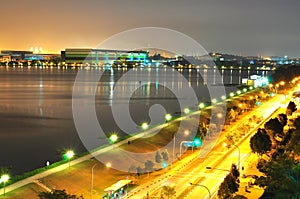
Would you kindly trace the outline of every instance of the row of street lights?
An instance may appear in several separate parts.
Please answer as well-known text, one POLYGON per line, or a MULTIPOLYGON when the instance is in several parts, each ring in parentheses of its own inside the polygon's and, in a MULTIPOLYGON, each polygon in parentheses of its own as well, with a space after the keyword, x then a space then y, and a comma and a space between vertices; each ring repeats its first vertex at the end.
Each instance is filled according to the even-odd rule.
MULTIPOLYGON (((221 96, 221 99, 222 101, 227 99, 229 97, 233 97, 237 95, 239 95, 248 91, 250 91, 258 87, 256 86, 250 86, 249 89, 245 88, 243 90, 239 90, 235 92, 231 92, 228 97, 225 95, 221 96)), ((141 127, 143 130, 147 130, 149 128, 149 124, 146 122, 145 122, 141 124, 141 127)), ((170 121, 171 121, 173 117, 172 115, 168 113, 168 114, 165 115, 165 121, 169 122, 170 121)), ((188 114, 192 111, 188 108, 184 108, 183 111, 184 114, 188 114)), ((205 102, 204 104, 203 102, 198 104, 198 108, 201 109, 205 108, 205 102)), ((219 101, 215 98, 211 100, 212 104, 215 104, 219 101)))

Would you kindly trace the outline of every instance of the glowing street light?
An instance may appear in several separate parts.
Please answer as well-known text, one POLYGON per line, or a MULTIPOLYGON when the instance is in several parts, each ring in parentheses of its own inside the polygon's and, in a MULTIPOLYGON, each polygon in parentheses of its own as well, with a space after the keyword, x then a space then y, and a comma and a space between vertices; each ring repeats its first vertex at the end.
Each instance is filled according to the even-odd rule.
POLYGON ((222 98, 220 99, 225 100, 226 98, 226 96, 224 95, 220 97, 222 98))
POLYGON ((111 168, 112 165, 111 162, 107 162, 106 165, 107 168, 111 168))
POLYGON ((235 95, 232 91, 229 95, 231 96, 229 97, 233 97, 235 95))
POLYGON ((200 147, 202 145, 202 141, 198 138, 195 138, 193 142, 193 145, 197 147, 200 147))
POLYGON ((141 126, 143 130, 145 130, 149 128, 149 124, 145 122, 141 125, 141 126))
POLYGON ((184 133, 185 136, 187 136, 191 133, 190 132, 189 130, 185 130, 184 133))
POLYGON ((239 91, 238 89, 237 94, 240 95, 241 93, 240 89, 239 91))
POLYGON ((64 155, 65 159, 68 159, 69 165, 69 169, 70 167, 70 161, 74 156, 75 155, 74 151, 70 150, 68 150, 64 155))
POLYGON ((165 116, 165 120, 168 121, 170 121, 172 119, 172 115, 170 114, 166 114, 165 116))
POLYGON ((0 179, 0 183, 4 182, 2 183, 4 184, 3 189, 4 193, 3 194, 5 197, 5 185, 6 183, 9 179, 10 178, 8 174, 3 174, 0 179))
POLYGON ((247 89, 245 88, 244 87, 243 92, 247 92, 247 89))
POLYGON ((109 140, 112 142, 110 143, 115 143, 118 139, 118 135, 116 134, 112 134, 109 138, 109 140))
POLYGON ((205 104, 204 103, 200 103, 199 106, 200 110, 201 109, 205 107, 205 104))
POLYGON ((212 103, 214 104, 218 102, 217 101, 216 99, 212 99, 212 103))
POLYGON ((190 109, 189 108, 185 108, 184 111, 185 114, 189 114, 190 113, 190 109))
POLYGON ((223 118, 223 114, 219 112, 220 113, 217 113, 216 117, 220 119, 223 118))

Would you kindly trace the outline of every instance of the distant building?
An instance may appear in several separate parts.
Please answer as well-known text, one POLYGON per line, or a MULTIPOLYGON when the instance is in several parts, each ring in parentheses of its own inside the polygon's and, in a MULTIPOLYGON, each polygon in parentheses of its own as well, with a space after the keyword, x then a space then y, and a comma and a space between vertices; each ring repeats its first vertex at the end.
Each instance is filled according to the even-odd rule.
POLYGON ((100 66, 109 64, 110 65, 114 64, 116 61, 123 62, 146 62, 148 58, 148 53, 145 51, 132 51, 116 50, 94 49, 73 48, 65 49, 65 51, 62 51, 61 54, 62 61, 65 61, 66 64, 88 64, 100 66))
POLYGON ((289 60, 288 56, 282 56, 284 57, 276 56, 271 56, 270 59, 272 63, 280 65, 286 64, 290 64, 291 62, 291 60, 289 60))
POLYGON ((48 61, 60 60, 61 56, 60 54, 25 54, 24 60, 27 61, 46 61, 50 62, 48 61))
POLYGON ((8 50, 2 50, 1 53, 2 56, 10 56, 10 60, 8 61, 20 61, 25 60, 25 55, 28 54, 33 54, 33 52, 31 51, 24 51, 8 50))

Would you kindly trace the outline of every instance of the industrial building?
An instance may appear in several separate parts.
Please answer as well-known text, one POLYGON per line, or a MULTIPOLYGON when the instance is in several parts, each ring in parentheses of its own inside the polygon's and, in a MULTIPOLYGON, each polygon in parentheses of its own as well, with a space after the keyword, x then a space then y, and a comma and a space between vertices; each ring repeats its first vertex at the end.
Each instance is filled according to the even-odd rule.
POLYGON ((98 66, 111 65, 116 63, 117 62, 132 62, 143 63, 147 62, 148 57, 148 53, 145 51, 132 51, 116 50, 94 49, 73 48, 69 48, 61 52, 61 56, 62 60, 63 61, 67 64, 75 64, 73 65, 82 64, 96 65, 98 66))

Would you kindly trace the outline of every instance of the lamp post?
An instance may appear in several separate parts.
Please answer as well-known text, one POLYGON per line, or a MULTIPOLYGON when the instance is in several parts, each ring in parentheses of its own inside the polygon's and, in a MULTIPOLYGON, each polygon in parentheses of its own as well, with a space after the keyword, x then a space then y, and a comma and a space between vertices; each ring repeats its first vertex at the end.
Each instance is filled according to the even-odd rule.
POLYGON ((233 144, 233 146, 235 146, 238 150, 238 169, 240 172, 240 149, 237 145, 233 144))
POLYGON ((176 135, 174 135, 173 144, 172 157, 171 166, 171 170, 173 168, 173 164, 175 153, 175 147, 176 139, 176 135))
MULTIPOLYGON (((175 153, 175 148, 176 138, 177 140, 176 135, 174 135, 173 146, 172 152, 172 156, 171 169, 172 169, 174 159, 175 153)), ((180 156, 178 157, 181 157, 181 152, 182 144, 185 143, 189 143, 193 141, 182 141, 180 144, 180 156)), ((190 131, 189 130, 185 130, 184 132, 184 136, 188 136, 190 133, 190 131)))
POLYGON ((95 166, 99 163, 95 163, 92 167, 91 172, 91 190, 90 195, 91 199, 93 198, 93 192, 92 194, 93 189, 94 179, 94 170, 95 166))
POLYGON ((70 150, 68 151, 67 151, 65 155, 68 160, 69 164, 69 169, 70 167, 70 161, 73 157, 74 155, 74 151, 70 150))
POLYGON ((194 184, 190 182, 189 184, 193 186, 197 186, 204 187, 206 190, 207 188, 207 190, 209 194, 209 198, 211 199, 212 197, 211 198, 211 193, 208 187, 204 185, 200 184, 194 184))
MULTIPOLYGON (((240 172, 240 149, 237 145, 233 144, 231 145, 235 146, 238 150, 238 169, 240 172)), ((224 142, 223 145, 223 147, 226 147, 227 145, 228 144, 224 142)))
POLYGON ((10 178, 8 174, 3 174, 0 179, 0 182, 3 182, 4 186, 3 187, 3 193, 4 191, 3 195, 5 196, 5 185, 6 183, 9 179, 10 178))
POLYGON ((188 144, 192 146, 193 148, 192 144, 193 146, 193 141, 182 141, 180 144, 180 156, 179 156, 181 159, 182 151, 182 145, 184 144, 188 144))

